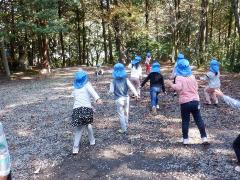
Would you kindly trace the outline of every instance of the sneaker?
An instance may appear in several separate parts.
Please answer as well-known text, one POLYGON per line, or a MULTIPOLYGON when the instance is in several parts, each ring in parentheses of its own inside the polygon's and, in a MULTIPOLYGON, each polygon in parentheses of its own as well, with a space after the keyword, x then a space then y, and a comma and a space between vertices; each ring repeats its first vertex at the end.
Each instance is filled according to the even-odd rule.
POLYGON ((92 146, 95 145, 95 138, 94 140, 90 142, 91 147, 92 146))
POLYGON ((209 143, 207 137, 203 137, 202 140, 202 144, 205 145, 209 145, 209 143))
POLYGON ((236 166, 235 169, 235 171, 240 172, 240 166, 236 166))
POLYGON ((152 108, 152 114, 155 115, 157 114, 156 107, 154 105, 152 108))
POLYGON ((125 130, 119 129, 118 132, 122 134, 128 132, 125 130))
POLYGON ((156 109, 159 109, 160 108, 159 105, 156 105, 156 109))
POLYGON ((72 151, 73 155, 74 155, 78 154, 79 150, 79 147, 73 147, 73 153, 72 151))
POLYGON ((175 93, 174 91, 173 97, 176 97, 177 95, 176 91, 175 93))
POLYGON ((183 139, 183 145, 188 145, 189 143, 189 139, 183 139))

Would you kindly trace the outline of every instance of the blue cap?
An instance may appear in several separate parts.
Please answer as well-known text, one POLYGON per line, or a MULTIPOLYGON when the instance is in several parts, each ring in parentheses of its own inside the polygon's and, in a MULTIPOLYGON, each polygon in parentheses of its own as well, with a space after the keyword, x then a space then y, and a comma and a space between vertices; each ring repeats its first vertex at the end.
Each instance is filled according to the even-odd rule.
POLYGON ((180 60, 185 58, 184 55, 185 54, 179 53, 177 57, 177 62, 180 60))
POLYGON ((220 72, 219 71, 219 63, 216 59, 212 59, 210 63, 210 71, 214 73, 220 72))
POLYGON ((112 75, 113 78, 116 79, 126 78, 127 77, 127 73, 126 73, 124 65, 120 63, 118 63, 114 65, 114 69, 112 75))
POLYGON ((148 58, 151 57, 151 53, 150 52, 146 52, 148 53, 146 54, 148 58))
POLYGON ((139 63, 141 61, 141 57, 137 55, 136 55, 134 60, 132 60, 131 64, 133 65, 139 63))
POLYGON ((88 76, 86 72, 84 71, 79 71, 75 73, 75 79, 73 84, 74 88, 79 89, 83 87, 88 81, 88 76))
POLYGON ((155 72, 160 73, 160 64, 158 62, 154 62, 156 63, 153 63, 151 68, 151 72, 155 72))
POLYGON ((177 64, 176 69, 176 75, 179 76, 183 76, 187 77, 185 76, 190 76, 192 75, 192 71, 191 70, 189 61, 186 59, 180 59, 177 64))

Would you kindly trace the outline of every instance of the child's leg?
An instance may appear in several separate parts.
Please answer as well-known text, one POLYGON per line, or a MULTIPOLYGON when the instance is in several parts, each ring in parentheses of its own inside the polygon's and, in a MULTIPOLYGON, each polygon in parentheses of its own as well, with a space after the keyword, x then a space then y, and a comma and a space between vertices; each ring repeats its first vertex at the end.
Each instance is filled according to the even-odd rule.
POLYGON ((81 138, 83 130, 84 129, 83 126, 79 126, 81 127, 76 127, 74 138, 74 147, 79 147, 79 145, 81 138))
POLYGON ((189 124, 190 120, 190 111, 188 106, 189 106, 187 103, 186 104, 182 104, 181 106, 181 110, 182 124, 182 129, 183 139, 188 139, 189 124))
POLYGON ((237 138, 234 140, 233 144, 233 148, 237 157, 239 164, 240 162, 240 133, 237 138))
POLYGON ((218 100, 217 96, 215 92, 212 93, 212 98, 215 104, 218 104, 218 100))
POLYGON ((124 99, 120 98, 116 101, 117 109, 117 114, 118 112, 120 122, 121 128, 123 131, 126 131, 127 127, 126 126, 126 122, 124 112, 124 99))
POLYGON ((140 80, 138 79, 136 79, 136 89, 139 96, 140 96, 140 80))
POLYGON ((157 92, 155 88, 156 87, 151 87, 150 91, 151 101, 151 107, 156 107, 157 103, 157 92))
POLYGON ((204 121, 203 121, 201 116, 199 103, 198 101, 194 101, 193 103, 192 101, 194 108, 193 106, 193 111, 191 112, 193 116, 195 123, 196 123, 201 135, 201 138, 207 137, 207 134, 206 133, 204 121))
POLYGON ((211 101, 210 96, 208 92, 209 87, 208 86, 204 88, 204 92, 205 98, 208 104, 211 104, 211 101))
POLYGON ((129 97, 127 97, 125 101, 124 109, 124 113, 125 117, 126 127, 128 126, 129 112, 129 97))
POLYGON ((89 124, 87 126, 88 133, 88 137, 90 144, 90 145, 94 145, 95 144, 95 140, 93 131, 92 126, 93 125, 89 124))

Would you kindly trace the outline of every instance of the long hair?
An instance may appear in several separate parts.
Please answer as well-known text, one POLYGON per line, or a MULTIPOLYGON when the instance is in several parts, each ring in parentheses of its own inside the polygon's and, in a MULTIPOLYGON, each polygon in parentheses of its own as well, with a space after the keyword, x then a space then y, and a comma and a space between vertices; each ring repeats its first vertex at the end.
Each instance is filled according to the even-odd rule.
POLYGON ((139 66, 139 62, 135 64, 132 64, 132 69, 134 66, 137 70, 139 66))

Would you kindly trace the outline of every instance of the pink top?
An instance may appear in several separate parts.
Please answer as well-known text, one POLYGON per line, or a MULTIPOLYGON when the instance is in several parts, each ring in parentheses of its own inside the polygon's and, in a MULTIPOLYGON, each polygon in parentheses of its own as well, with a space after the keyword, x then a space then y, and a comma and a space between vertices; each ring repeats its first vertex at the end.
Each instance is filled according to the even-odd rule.
POLYGON ((179 103, 181 104, 186 103, 192 101, 199 101, 198 89, 198 85, 196 80, 194 76, 192 75, 188 77, 177 76, 176 80, 176 84, 173 84, 172 88, 178 92, 179 96, 179 103))

